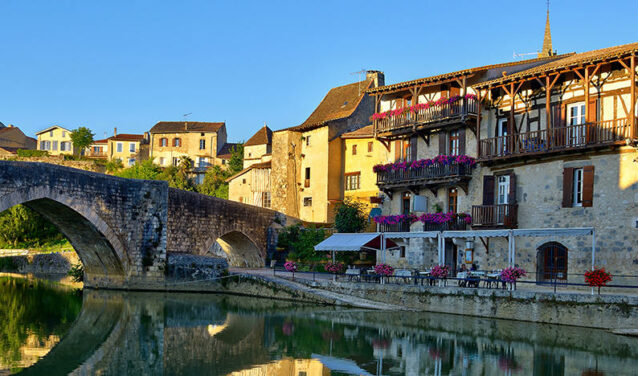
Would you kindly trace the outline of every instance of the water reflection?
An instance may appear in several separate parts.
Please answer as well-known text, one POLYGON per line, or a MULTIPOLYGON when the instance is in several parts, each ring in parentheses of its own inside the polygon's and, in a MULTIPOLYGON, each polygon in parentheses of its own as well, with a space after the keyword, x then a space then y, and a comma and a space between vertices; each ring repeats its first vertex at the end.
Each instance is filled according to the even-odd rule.
POLYGON ((59 343, 37 363, 23 370, 23 374, 180 375, 283 375, 306 376, 346 374, 380 375, 630 375, 638 366, 638 340, 609 334, 605 331, 423 313, 392 313, 305 306, 298 303, 220 295, 127 293, 86 290, 78 318, 59 343))

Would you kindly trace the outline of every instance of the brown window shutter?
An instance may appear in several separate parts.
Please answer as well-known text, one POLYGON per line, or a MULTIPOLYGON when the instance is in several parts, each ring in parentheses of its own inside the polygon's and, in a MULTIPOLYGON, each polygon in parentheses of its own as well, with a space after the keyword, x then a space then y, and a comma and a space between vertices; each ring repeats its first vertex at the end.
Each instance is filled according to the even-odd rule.
POLYGON ((396 140, 398 141, 395 141, 394 146, 395 161, 399 160, 401 157, 402 142, 400 140, 396 140))
POLYGON ((573 184, 574 168, 564 168, 563 175, 563 198, 562 207, 573 207, 573 184))
POLYGON ((593 165, 589 166, 585 166, 583 169, 583 183, 582 204, 583 207, 592 207, 593 203, 594 176, 594 166, 593 165))
POLYGON ((598 102, 597 98, 592 98, 589 100, 588 109, 588 115, 587 113, 588 122, 596 122, 598 119, 598 102))
POLYGON ((452 86, 450 88, 450 97, 457 96, 455 95, 460 95, 460 88, 452 86))
POLYGON ((460 129, 459 130, 459 155, 463 155, 465 154, 466 134, 466 128, 462 128, 460 129))
POLYGON ((508 203, 510 204, 514 204, 517 202, 516 189, 516 177, 515 173, 511 172, 509 176, 510 179, 509 184, 509 192, 508 203))
POLYGON ((418 137, 416 136, 412 136, 410 139, 410 158, 412 161, 416 161, 418 156, 418 149, 417 151, 418 145, 418 137))
POLYGON ((439 143, 439 153, 440 155, 444 155, 447 154, 447 133, 445 132, 440 132, 438 133, 439 143))
POLYGON ((486 175, 483 179, 483 205, 494 205, 495 191, 494 193, 495 185, 495 177, 492 175, 486 175))

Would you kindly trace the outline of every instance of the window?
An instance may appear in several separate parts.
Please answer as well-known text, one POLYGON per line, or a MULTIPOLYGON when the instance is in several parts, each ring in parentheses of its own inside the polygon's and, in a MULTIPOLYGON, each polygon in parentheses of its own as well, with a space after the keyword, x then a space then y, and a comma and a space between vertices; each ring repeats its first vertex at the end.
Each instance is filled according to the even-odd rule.
POLYGON ((133 166, 135 164, 136 160, 135 158, 129 158, 128 161, 128 166, 133 166))
POLYGON ((181 147, 181 139, 179 138, 174 138, 173 141, 173 147, 181 147))
POLYGON ((53 137, 53 130, 51 130, 50 133, 50 137, 53 137))
POLYGON ((166 138, 160 138, 160 147, 167 147, 168 145, 168 139, 166 138))
POLYGON ((572 146, 584 144, 586 142, 585 137, 586 126, 585 123, 585 105, 583 101, 578 103, 572 104, 567 106, 567 125, 569 126, 569 130, 567 136, 567 145, 572 145, 572 146))
POLYGON ((450 156, 451 155, 459 155, 460 153, 460 132, 457 130, 453 131, 451 131, 449 135, 449 144, 448 148, 450 156))
POLYGON ((368 152, 372 152, 373 150, 373 142, 368 142, 368 152))
POLYGON ((60 150, 63 151, 71 151, 71 142, 65 141, 64 141, 60 143, 60 150))
POLYGON ((264 192, 262 196, 262 207, 269 208, 271 207, 271 199, 270 192, 264 192))
POLYGON ((448 211, 450 212, 457 213, 458 207, 458 189, 456 188, 450 188, 448 192, 448 211))
POLYGON ((304 207, 308 207, 312 206, 312 197, 304 197, 303 201, 303 205, 304 207))
POLYGON ((583 196, 582 197, 583 191, 583 168, 575 168, 573 171, 573 203, 572 201, 573 206, 582 206, 583 196))
POLYGON ((129 143, 129 150, 132 154, 133 153, 136 151, 136 144, 134 143, 129 143))
POLYGON ((40 141, 40 150, 46 150, 46 141, 40 141))
POLYGON ((504 155, 507 151, 507 134, 508 122, 506 118, 498 119, 495 135, 496 133, 497 141, 496 146, 498 155, 504 155))
POLYGON ((310 167, 306 167, 305 170, 305 176, 304 187, 310 187, 310 167))
POLYGON ((179 164, 179 159, 178 157, 174 157, 173 156, 172 161, 173 166, 176 166, 176 168, 179 164))
POLYGON ((160 157, 159 160, 159 162, 158 162, 160 166, 163 166, 165 161, 163 157, 160 157))
POLYGON ((411 195, 410 192, 404 192, 402 196, 402 214, 406 215, 410 214, 411 210, 410 203, 411 199, 411 195))
POLYGON ((64 131, 62 131, 62 136, 63 138, 66 137, 66 132, 64 131))
POLYGON ((52 150, 57 151, 58 149, 58 141, 53 141, 52 144, 52 150))
POLYGON ((352 145, 352 155, 356 155, 357 153, 357 145, 352 145))
POLYGON ((205 139, 200 139, 199 144, 199 148, 200 150, 204 150, 206 147, 206 143, 205 139))
POLYGON ((401 258, 405 258, 406 256, 406 247, 404 246, 400 246, 400 256, 401 258))
POLYGON ((203 184, 204 178, 205 178, 205 174, 197 174, 196 177, 196 184, 199 185, 203 184))
POLYGON ((510 189, 510 175, 502 175, 497 178, 498 187, 497 194, 497 204, 508 204, 508 201, 510 189))
POLYGON ((242 184, 246 184, 246 179, 244 179, 246 178, 242 179, 242 184))
POLYGON ((353 173, 349 173, 345 174, 345 190, 355 190, 360 189, 360 172, 355 172, 353 173))
POLYGON ((310 145, 310 137, 309 135, 305 137, 305 145, 308 146, 310 145))
POLYGON ((227 164, 226 163, 226 160, 222 160, 221 163, 223 165, 227 164))
POLYGON ((594 177, 594 165, 577 168, 565 168, 563 174, 563 198, 562 207, 591 207, 593 203, 594 177))
POLYGON ((198 157, 198 166, 196 167, 204 168, 209 166, 208 159, 208 157, 198 157))
POLYGON ((119 142, 118 142, 116 146, 117 153, 118 152, 122 152, 123 150, 123 143, 119 142))

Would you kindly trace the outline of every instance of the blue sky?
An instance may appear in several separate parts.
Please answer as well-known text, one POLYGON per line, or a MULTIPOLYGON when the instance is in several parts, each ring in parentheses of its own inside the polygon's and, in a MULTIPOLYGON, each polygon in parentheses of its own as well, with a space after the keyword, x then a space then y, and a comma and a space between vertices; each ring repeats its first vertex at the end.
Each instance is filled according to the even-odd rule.
MULTIPOLYGON (((53 124, 59 124, 71 129, 86 125, 100 138, 117 126, 120 133, 143 133, 159 120, 179 120, 188 112, 192 121, 227 121, 229 141, 246 140, 265 122, 274 130, 299 124, 304 121, 330 88, 356 81, 358 77, 351 73, 364 69, 384 70, 388 84, 469 67, 512 60, 513 51, 520 53, 535 52, 541 48, 545 16, 545 1, 405 1, 265 1, 257 2, 235 1, 28 1, 0 0, 0 122, 17 125, 30 135, 53 124)), ((551 18, 554 47, 559 53, 588 50, 638 41, 634 22, 638 12, 633 1, 584 1, 552 1, 551 18)))

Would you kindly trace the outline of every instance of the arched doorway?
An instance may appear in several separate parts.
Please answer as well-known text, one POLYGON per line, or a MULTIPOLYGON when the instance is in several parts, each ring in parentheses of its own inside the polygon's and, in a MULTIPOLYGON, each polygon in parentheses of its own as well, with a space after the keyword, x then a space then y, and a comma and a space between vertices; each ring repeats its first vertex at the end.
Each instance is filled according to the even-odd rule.
POLYGON ((265 263, 262 253, 255 243, 247 236, 241 232, 237 231, 232 231, 218 238, 209 251, 214 254, 226 258, 231 266, 242 267, 263 267, 265 263))
POLYGON ((539 246, 537 253, 537 281, 547 281, 556 279, 561 280, 567 280, 568 256, 568 249, 563 245, 557 242, 549 242, 539 246))

